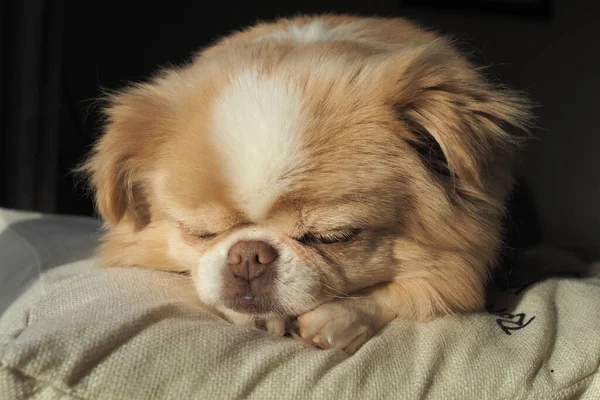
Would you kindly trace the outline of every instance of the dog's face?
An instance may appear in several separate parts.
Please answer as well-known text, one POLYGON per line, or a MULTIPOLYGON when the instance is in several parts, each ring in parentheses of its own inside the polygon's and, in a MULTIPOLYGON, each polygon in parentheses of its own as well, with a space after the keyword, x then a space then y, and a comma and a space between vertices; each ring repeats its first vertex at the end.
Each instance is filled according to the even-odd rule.
MULTIPOLYGON (((299 71, 281 65, 267 72, 262 59, 253 59, 246 65, 236 65, 217 89, 198 87, 198 93, 214 93, 214 97, 202 99, 207 109, 197 117, 180 117, 188 126, 178 127, 172 138, 163 145, 164 156, 156 159, 156 176, 152 181, 153 202, 173 223, 168 252, 175 261, 191 271, 200 296, 205 302, 242 312, 299 314, 332 297, 338 297, 378 283, 393 280, 397 270, 392 243, 408 231, 419 200, 413 186, 428 172, 405 139, 409 137, 398 120, 391 102, 379 88, 373 91, 377 72, 357 76, 358 65, 336 65, 339 60, 326 61, 319 71, 312 70, 301 53, 291 62, 299 71)), ((205 76, 212 83, 222 76, 222 70, 217 77, 205 76)))
MULTIPOLYGON (((414 298, 448 310, 477 307, 482 302, 484 282, 498 250, 501 203, 510 184, 510 163, 515 143, 505 130, 506 125, 521 126, 527 112, 515 96, 494 90, 444 41, 423 44, 431 34, 421 32, 399 52, 361 42, 316 40, 304 41, 282 35, 261 39, 265 32, 288 32, 285 24, 257 28, 203 52, 187 67, 167 71, 151 82, 133 87, 114 96, 107 110, 107 129, 86 167, 91 173, 99 209, 110 228, 101 255, 104 262, 190 272, 201 300, 221 310, 258 316, 303 314, 324 302, 392 281, 431 279, 441 288, 435 293, 423 289, 423 299, 414 298), (469 265, 445 263, 444 254, 465 255, 469 265), (441 295, 459 280, 461 289, 452 301, 441 295)), ((374 36, 379 25, 371 21, 374 36)))

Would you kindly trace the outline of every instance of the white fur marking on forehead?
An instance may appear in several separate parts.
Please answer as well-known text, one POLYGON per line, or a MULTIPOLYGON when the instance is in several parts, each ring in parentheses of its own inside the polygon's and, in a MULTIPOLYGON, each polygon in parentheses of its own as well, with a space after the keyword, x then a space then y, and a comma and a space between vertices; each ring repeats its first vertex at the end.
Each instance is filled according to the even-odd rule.
POLYGON ((365 31, 359 22, 349 22, 338 25, 333 25, 329 26, 321 20, 317 19, 305 24, 294 24, 290 25, 283 30, 277 30, 259 37, 254 40, 283 39, 293 40, 299 42, 317 42, 328 41, 345 40, 362 41, 360 32, 365 31))
POLYGON ((276 39, 292 39, 301 42, 315 42, 329 39, 329 31, 323 22, 319 20, 315 20, 309 23, 301 25, 297 25, 295 24, 290 26, 285 30, 272 32, 256 39, 259 40, 271 38, 276 39))
POLYGON ((302 162, 301 143, 302 113, 300 96, 282 78, 261 76, 247 69, 235 77, 219 96, 215 105, 212 123, 212 139, 219 155, 224 161, 223 167, 236 201, 252 220, 264 219, 272 203, 292 184, 289 174, 300 166, 302 162))
POLYGON ((328 32, 324 24, 321 21, 317 20, 304 25, 296 26, 298 25, 292 25, 288 30, 288 35, 294 39, 300 41, 317 41, 324 40, 328 39, 328 32))

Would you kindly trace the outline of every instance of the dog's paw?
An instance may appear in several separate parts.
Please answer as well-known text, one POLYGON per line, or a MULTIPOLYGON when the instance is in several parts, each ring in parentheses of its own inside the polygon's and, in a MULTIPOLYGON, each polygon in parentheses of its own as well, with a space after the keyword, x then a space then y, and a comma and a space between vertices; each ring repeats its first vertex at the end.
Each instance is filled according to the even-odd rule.
POLYGON ((283 336, 286 332, 286 321, 279 317, 268 317, 264 322, 264 329, 271 334, 275 336, 283 336))
POLYGON ((351 353, 355 352, 372 337, 377 333, 381 326, 374 317, 361 308, 356 306, 352 300, 336 300, 322 305, 313 310, 302 315, 298 319, 296 327, 299 338, 322 349, 339 349, 351 353))
POLYGON ((275 316, 266 318, 257 318, 254 316, 247 314, 239 313, 232 310, 225 309, 221 311, 228 320, 235 325, 247 328, 255 328, 264 330, 275 336, 283 336, 286 332, 286 320, 280 317, 275 316))
POLYGON ((286 331, 286 325, 285 320, 279 317, 268 317, 266 318, 254 318, 250 326, 267 332, 274 336, 281 336, 285 335, 286 331))

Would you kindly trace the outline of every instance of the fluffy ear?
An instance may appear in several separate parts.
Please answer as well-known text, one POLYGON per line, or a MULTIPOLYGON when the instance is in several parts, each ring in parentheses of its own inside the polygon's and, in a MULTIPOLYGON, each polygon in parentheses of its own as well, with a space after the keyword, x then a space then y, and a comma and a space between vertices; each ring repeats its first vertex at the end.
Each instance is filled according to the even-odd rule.
POLYGON ((125 218, 129 218, 140 228, 149 222, 149 212, 145 199, 145 183, 144 176, 154 162, 153 152, 164 134, 165 116, 168 105, 156 86, 151 83, 138 85, 107 97, 107 105, 104 110, 105 116, 104 133, 96 143, 91 154, 78 170, 87 175, 93 192, 97 209, 100 215, 109 226, 113 226, 125 218))
POLYGON ((489 171, 495 169, 495 164, 502 163, 505 170, 523 136, 519 137, 515 132, 527 132, 531 118, 531 108, 526 99, 515 92, 492 85, 445 40, 439 40, 434 43, 409 49, 392 66, 392 74, 398 79, 394 88, 393 105, 400 120, 410 135, 409 142, 423 158, 426 164, 438 174, 449 176, 455 181, 474 188, 483 189, 489 171))

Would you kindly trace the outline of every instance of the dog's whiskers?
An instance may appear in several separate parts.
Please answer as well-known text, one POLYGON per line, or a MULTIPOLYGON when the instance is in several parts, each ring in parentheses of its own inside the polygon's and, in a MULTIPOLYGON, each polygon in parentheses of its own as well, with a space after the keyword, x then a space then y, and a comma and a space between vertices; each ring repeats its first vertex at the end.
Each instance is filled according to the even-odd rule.
POLYGON ((329 296, 336 299, 360 299, 365 297, 363 296, 354 296, 340 291, 336 289, 330 285, 325 283, 323 283, 324 288, 325 286, 325 291, 327 294, 329 296))

